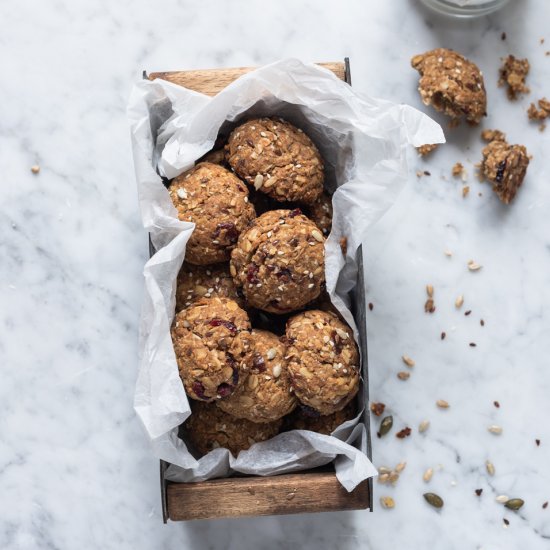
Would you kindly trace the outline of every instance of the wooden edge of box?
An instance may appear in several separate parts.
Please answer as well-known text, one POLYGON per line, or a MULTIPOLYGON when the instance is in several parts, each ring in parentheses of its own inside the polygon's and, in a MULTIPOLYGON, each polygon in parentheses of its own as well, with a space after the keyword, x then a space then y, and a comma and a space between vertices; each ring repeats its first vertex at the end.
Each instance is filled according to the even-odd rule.
POLYGON ((211 480, 197 483, 167 483, 166 491, 168 518, 173 521, 255 516, 276 515, 367 509, 369 501, 369 484, 365 481, 358 485, 352 492, 348 492, 340 483, 333 472, 301 472, 268 477, 235 477, 211 480))
MULTIPOLYGON (((214 96, 239 77, 256 69, 256 67, 241 67, 239 68, 216 69, 158 72, 153 72, 148 75, 144 72, 144 77, 152 80, 159 78, 184 87, 210 96, 214 96)), ((317 64, 331 71, 340 79, 346 81, 346 69, 350 67, 346 57, 346 62, 331 62, 319 63, 317 64)))

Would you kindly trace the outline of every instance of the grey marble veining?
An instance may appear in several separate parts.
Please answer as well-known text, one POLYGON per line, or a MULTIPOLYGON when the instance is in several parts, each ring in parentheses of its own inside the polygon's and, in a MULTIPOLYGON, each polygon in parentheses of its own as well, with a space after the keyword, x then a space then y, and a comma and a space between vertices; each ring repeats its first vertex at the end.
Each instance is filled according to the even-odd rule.
POLYGON ((541 0, 515 0, 501 12, 471 23, 437 18, 413 0, 389 2, 351 0, 344 4, 326 0, 277 3, 204 1, 120 2, 6 0, 0 4, 0 164, 2 171, 0 202, 0 548, 12 549, 289 548, 496 550, 550 548, 550 510, 541 507, 550 498, 549 355, 550 331, 549 130, 540 134, 524 113, 531 100, 550 94, 549 7, 541 0), (476 181, 473 165, 480 160, 479 131, 463 128, 447 133, 449 144, 424 162, 412 155, 410 182, 393 209, 373 228, 366 243, 367 294, 375 309, 368 314, 371 397, 387 404, 397 427, 413 427, 411 438, 374 440, 374 463, 393 466, 404 460, 408 464, 395 488, 374 483, 376 511, 162 525, 156 460, 152 457, 131 406, 137 361, 137 325, 143 285, 140 272, 147 257, 146 237, 139 220, 125 109, 130 87, 142 71, 262 64, 287 56, 326 61, 351 56, 353 85, 370 94, 421 107, 409 57, 437 45, 455 48, 478 62, 486 77, 490 114, 484 126, 503 129, 511 141, 525 144, 533 157, 525 185, 510 208, 500 204, 487 185, 476 181), (530 58, 532 93, 512 105, 496 85, 499 57, 509 53, 530 58), (506 510, 493 499, 500 494, 523 497, 527 503, 518 514, 506 510), (467 167, 470 196, 461 198, 462 182, 451 177, 450 168, 458 160, 467 167), (440 513, 428 507, 420 495, 427 490, 439 493, 447 503, 440 513), (404 352, 417 361, 407 382, 396 379, 404 352), (435 285, 436 313, 424 315, 425 284, 435 285), (380 495, 395 497, 396 509, 384 511, 377 503, 380 495), (465 265, 472 258, 484 266, 478 273, 469 272, 465 265), (416 429, 423 418, 432 422, 423 436, 416 429), (436 472, 428 485, 421 478, 428 466, 436 472), (486 431, 492 423, 504 427, 500 437, 486 431), (496 476, 486 474, 485 460, 495 463, 496 476), (458 293, 466 297, 459 312, 453 304, 458 293), (447 399, 449 410, 436 408, 436 399, 447 399), (432 176, 415 177, 416 170, 428 170, 432 176), (38 176, 29 171, 34 163, 42 166, 38 176))

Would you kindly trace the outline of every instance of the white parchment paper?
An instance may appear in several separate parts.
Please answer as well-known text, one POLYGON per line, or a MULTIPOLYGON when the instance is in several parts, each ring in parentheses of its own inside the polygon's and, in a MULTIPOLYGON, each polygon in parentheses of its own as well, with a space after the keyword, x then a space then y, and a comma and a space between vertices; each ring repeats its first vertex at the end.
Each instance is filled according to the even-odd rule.
POLYGON ((196 160, 211 149, 219 133, 226 133, 241 121, 253 116, 278 115, 303 128, 320 149, 326 168, 326 186, 333 194, 334 217, 332 231, 326 243, 326 273, 327 289, 333 302, 357 334, 354 320, 348 308, 348 294, 356 282, 355 253, 369 228, 393 203, 407 178, 407 148, 428 143, 440 143, 445 140, 441 128, 427 116, 412 108, 365 96, 344 83, 328 70, 289 59, 269 65, 243 76, 212 98, 161 80, 140 82, 134 87, 128 107, 142 221, 158 251, 147 263, 144 270, 146 290, 140 325, 140 366, 135 395, 135 408, 146 429, 156 455, 172 464, 166 476, 175 481, 197 481, 229 475, 233 472, 261 475, 270 475, 307 469, 334 461, 338 479, 348 491, 377 472, 366 456, 366 434, 364 426, 355 420, 346 422, 330 436, 299 430, 280 434, 268 441, 256 444, 235 458, 225 449, 216 449, 200 459, 194 458, 177 434, 177 428, 190 414, 189 404, 179 377, 170 335, 170 327, 174 314, 176 277, 184 258, 186 244, 195 224, 179 221, 163 182, 193 166, 196 160), (348 244, 347 259, 340 252, 339 240, 345 236, 348 244))

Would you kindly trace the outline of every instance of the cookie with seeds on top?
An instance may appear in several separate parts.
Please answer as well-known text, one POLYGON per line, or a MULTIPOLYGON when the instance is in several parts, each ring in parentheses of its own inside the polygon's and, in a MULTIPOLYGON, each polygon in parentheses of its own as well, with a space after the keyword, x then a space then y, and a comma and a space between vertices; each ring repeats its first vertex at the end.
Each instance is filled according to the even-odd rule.
POLYGON ((215 296, 229 298, 237 302, 240 307, 244 307, 244 301, 242 293, 235 285, 233 280, 229 272, 229 265, 225 263, 221 264, 214 264, 206 266, 197 266, 184 262, 177 277, 176 296, 176 312, 188 307, 201 298, 215 296))
POLYGON ((224 411, 236 417, 260 423, 275 421, 290 413, 296 407, 297 401, 291 390, 290 378, 288 371, 288 361, 286 357, 286 345, 273 333, 261 330, 252 330, 251 333, 242 333, 234 340, 231 350, 234 357, 246 363, 246 368, 249 372, 246 381, 228 397, 216 403, 224 411))
POLYGON ((297 310, 316 298, 324 287, 325 280, 324 261, 324 246, 325 238, 315 224, 301 213, 299 209, 293 210, 276 210, 267 212, 253 221, 247 230, 240 235, 237 245, 232 253, 230 271, 237 286, 241 288, 248 305, 270 312, 282 314, 297 310))
POLYGON ((236 361, 229 349, 240 332, 250 330, 250 323, 247 313, 232 299, 217 297, 203 298, 176 314, 171 331, 172 339, 180 376, 187 395, 193 399, 205 401, 214 401, 228 396, 242 383, 248 371, 246 363, 236 361))
POLYGON ((309 137, 300 129, 281 119, 269 118, 257 118, 249 121, 237 127, 230 135, 225 149, 227 161, 238 176, 246 181, 257 189, 279 201, 293 201, 312 204, 322 192, 324 180, 324 165, 318 149, 309 137))
POLYGON ((328 415, 343 409, 355 396, 359 388, 360 377, 359 372, 359 353, 353 337, 352 330, 333 313, 319 310, 310 310, 293 316, 287 323, 286 334, 288 345, 289 371, 295 395, 301 403, 313 409, 322 415, 328 415))
POLYGON ((266 423, 256 423, 234 417, 224 412, 214 404, 194 402, 192 406, 192 414, 182 426, 182 434, 185 440, 192 444, 198 452, 204 455, 216 448, 226 448, 236 457, 241 450, 247 450, 255 443, 265 441, 273 437, 279 433, 282 420, 266 423))
POLYGON ((327 193, 323 192, 315 202, 308 206, 308 216, 317 226, 325 236, 329 235, 331 230, 333 214, 332 199, 327 193))
POLYGON ((423 103, 441 111, 452 119, 451 123, 456 126, 463 117, 470 124, 477 125, 486 114, 487 100, 483 76, 477 65, 455 51, 443 48, 439 48, 414 56, 411 61, 411 66, 420 73, 418 89, 423 103))
POLYGON ((207 265, 228 260, 240 234, 255 216, 254 206, 249 202, 249 194, 245 184, 236 177, 233 173, 219 165, 205 162, 198 164, 192 169, 175 178, 170 184, 169 193, 180 220, 195 223, 195 227, 187 244, 185 260, 193 265, 207 265))

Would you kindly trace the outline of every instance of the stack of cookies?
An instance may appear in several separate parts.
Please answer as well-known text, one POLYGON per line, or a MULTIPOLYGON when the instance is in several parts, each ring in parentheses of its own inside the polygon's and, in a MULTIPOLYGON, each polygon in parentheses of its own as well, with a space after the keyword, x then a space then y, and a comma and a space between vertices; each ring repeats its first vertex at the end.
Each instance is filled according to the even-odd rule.
POLYGON ((224 147, 208 154, 189 171, 171 181, 169 193, 180 220, 196 223, 187 245, 186 260, 178 276, 176 295, 176 314, 171 332, 181 380, 192 405, 192 415, 181 428, 186 440, 202 455, 220 446, 236 455, 256 442, 267 440, 285 429, 307 429, 329 434, 340 424, 355 414, 354 399, 359 387, 359 355, 352 331, 332 307, 325 291, 324 243, 331 227, 332 215, 331 197, 324 191, 324 165, 318 149, 303 131, 279 118, 261 118, 248 121, 233 130, 224 147))

